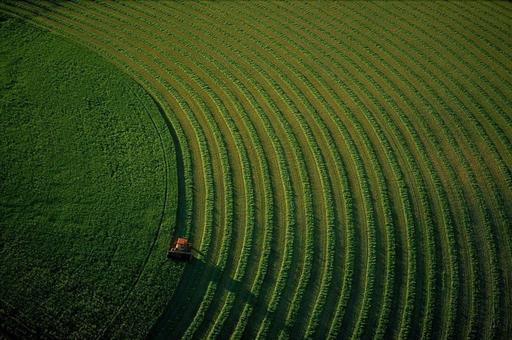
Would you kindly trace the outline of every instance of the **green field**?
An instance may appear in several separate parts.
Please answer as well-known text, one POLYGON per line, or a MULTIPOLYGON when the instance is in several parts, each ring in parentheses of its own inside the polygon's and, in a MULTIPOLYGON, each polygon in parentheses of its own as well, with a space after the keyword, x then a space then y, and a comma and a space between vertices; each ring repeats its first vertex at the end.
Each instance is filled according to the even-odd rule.
POLYGON ((147 338, 414 339, 511 339, 512 331, 512 3, 508 2, 193 2, 135 1, 57 2, 1 1, 1 57, 0 297, 0 334, 69 338, 147 338), (188 236, 197 250, 194 261, 186 264, 166 260, 166 248, 176 235, 188 236))
POLYGON ((2 16, 0 26, 1 83, 0 102, 0 188, 0 315, 3 327, 13 336, 28 336, 40 333, 60 337, 94 337, 113 322, 113 329, 134 334, 148 329, 175 288, 182 268, 161 259, 174 225, 177 199, 176 168, 173 144, 166 126, 152 98, 135 82, 92 52, 19 20, 2 16), (154 304, 154 308, 148 308, 145 303, 154 304))

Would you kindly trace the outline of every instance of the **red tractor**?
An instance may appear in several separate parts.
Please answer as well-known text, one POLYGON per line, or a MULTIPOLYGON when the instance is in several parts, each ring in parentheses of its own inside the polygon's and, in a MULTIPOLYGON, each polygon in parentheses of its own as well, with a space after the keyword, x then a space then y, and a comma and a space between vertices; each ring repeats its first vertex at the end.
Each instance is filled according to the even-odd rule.
POLYGON ((187 238, 179 237, 170 248, 168 252, 167 257, 172 259, 189 261, 192 257, 192 247, 189 243, 187 238))

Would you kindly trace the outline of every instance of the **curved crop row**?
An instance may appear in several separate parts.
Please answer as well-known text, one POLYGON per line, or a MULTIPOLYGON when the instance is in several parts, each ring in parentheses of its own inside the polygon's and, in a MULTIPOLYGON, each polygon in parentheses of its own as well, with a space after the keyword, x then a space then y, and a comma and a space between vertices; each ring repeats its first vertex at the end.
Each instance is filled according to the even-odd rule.
MULTIPOLYGON (((307 80, 303 77, 301 77, 300 73, 292 66, 286 63, 286 61, 281 58, 277 56, 273 55, 273 60, 278 60, 284 63, 289 70, 294 73, 294 76, 303 81, 307 80)), ((324 122, 323 121, 320 116, 313 115, 316 122, 322 131, 324 138, 330 139, 329 138, 330 133, 328 132, 324 122)), ((310 112, 316 112, 321 113, 321 110, 317 110, 317 109, 313 107, 309 101, 305 103, 308 106, 307 109, 310 112)), ((312 317, 317 318, 317 322, 313 318, 313 323, 318 323, 318 316, 320 309, 316 305, 312 317)), ((319 294, 323 294, 325 300, 327 285, 323 285, 323 291, 319 294)), ((332 136, 328 143, 329 145, 333 145, 332 136)), ((313 88, 309 87, 307 90, 315 92, 313 88)), ((338 152, 330 148, 332 153, 335 154, 338 152)), ((318 100, 318 93, 317 91, 316 96, 318 100)), ((245 13, 244 12, 244 16, 249 14, 245 13)), ((289 86, 294 86, 293 84, 289 86)))
MULTIPOLYGON (((413 162, 410 164, 415 164, 413 162)), ((432 278, 432 273, 430 275, 432 278)), ((375 87, 375 82, 374 85, 375 87)), ((410 160, 410 162, 411 162, 411 161, 410 160)), ((421 189, 421 186, 420 187, 421 189)), ((427 210, 428 210, 428 209, 427 208, 427 210)))
MULTIPOLYGON (((428 214, 429 208, 426 202, 425 189, 423 184, 419 183, 419 192, 421 199, 422 204, 424 211, 428 211, 422 219, 426 225, 426 230, 431 230, 431 222, 429 222, 428 214)), ((394 130, 394 136, 400 140, 402 138, 400 133, 396 128, 392 122, 391 123, 388 117, 385 126, 390 128, 394 130)), ((433 264, 429 264, 428 268, 429 285, 432 290, 433 284, 434 286, 433 279, 434 276, 433 271, 433 264)), ((410 153, 405 149, 406 153, 406 157, 410 166, 414 167, 415 161, 411 157, 410 153)), ((430 238, 430 240, 427 244, 430 250, 430 261, 433 261, 432 256, 433 258, 432 252, 433 253, 432 239, 430 238)), ((378 84, 373 82, 373 86, 379 88, 378 84)), ((417 169, 412 172, 417 174, 417 169)), ((381 112, 386 112, 383 108, 381 112)), ((429 237, 432 237, 432 233, 431 232, 429 237)), ((403 143, 404 146, 408 144, 403 143)), ((430 302, 432 299, 430 296, 430 302)))
MULTIPOLYGON (((456 81, 451 72, 456 71, 460 74, 470 76, 458 64, 462 65, 469 69, 475 67, 459 55, 452 49, 450 44, 447 43, 440 38, 434 36, 414 23, 409 23, 410 27, 423 34, 430 39, 446 46, 445 50, 449 55, 453 56, 457 63, 447 60, 448 68, 443 67, 440 63, 432 62, 433 66, 440 70, 439 75, 446 77, 449 82, 445 88, 454 86, 457 90, 448 93, 459 93, 464 94, 472 107, 466 109, 468 121, 474 124, 475 131, 482 139, 490 150, 481 150, 482 155, 490 154, 494 156, 494 160, 499 167, 501 174, 498 178, 505 178, 505 183, 509 184, 511 179, 510 170, 505 166, 503 158, 498 151, 497 143, 492 141, 491 136, 498 136, 502 146, 510 145, 510 141, 503 130, 488 114, 488 112, 494 112, 499 113, 504 116, 505 122, 502 127, 512 126, 512 117, 505 114, 504 109, 495 101, 493 96, 482 86, 477 82, 468 82, 464 76, 460 81, 456 81), (489 105, 487 109, 479 102, 475 98, 468 90, 473 87, 480 93, 484 95, 484 105, 487 101, 489 105), (480 117, 494 130, 487 132, 487 128, 481 122, 473 112, 478 112, 480 117)), ((490 82, 484 74, 479 80, 496 93, 500 92, 495 82, 490 82)), ((434 47, 435 54, 440 57, 441 53, 438 49, 434 47)), ((509 157, 511 152, 510 148, 504 148, 503 152, 507 152, 509 157)), ((510 99, 505 102, 511 104, 510 99)), ((460 106, 465 105, 459 101, 460 106)), ((469 55, 473 54, 470 50, 469 55)))
MULTIPOLYGON (((466 164, 466 168, 469 169, 469 173, 471 173, 471 167, 470 169, 469 164, 465 163, 466 164)), ((442 126, 446 125, 445 124, 441 122, 440 125, 442 126)), ((468 144, 470 147, 471 149, 471 145, 470 143, 468 144)), ((438 98, 440 101, 442 100, 438 97, 438 98)), ((466 137, 467 141, 469 141, 468 137, 467 139, 466 137)), ((461 104, 462 106, 462 103, 461 104)))

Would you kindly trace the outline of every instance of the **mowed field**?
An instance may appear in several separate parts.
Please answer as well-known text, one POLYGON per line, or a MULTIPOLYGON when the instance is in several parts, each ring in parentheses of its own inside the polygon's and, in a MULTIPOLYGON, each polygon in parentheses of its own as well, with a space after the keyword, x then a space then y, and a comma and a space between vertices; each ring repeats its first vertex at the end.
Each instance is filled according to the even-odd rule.
MULTIPOLYGON (((153 306, 152 314, 131 328, 114 320, 97 333, 73 334, 80 337, 219 338, 295 338, 508 339, 512 337, 512 72, 512 4, 484 2, 455 3, 435 2, 308 3, 228 2, 217 3, 133 2, 83 2, 1 1, 0 11, 25 19, 97 53, 137 81, 158 102, 164 120, 168 119, 175 131, 179 161, 178 182, 182 186, 175 235, 187 235, 198 250, 196 259, 183 267, 157 267, 182 274, 173 295, 169 291, 153 306)), ((138 291, 152 295, 163 288, 158 284, 145 284, 138 291)))

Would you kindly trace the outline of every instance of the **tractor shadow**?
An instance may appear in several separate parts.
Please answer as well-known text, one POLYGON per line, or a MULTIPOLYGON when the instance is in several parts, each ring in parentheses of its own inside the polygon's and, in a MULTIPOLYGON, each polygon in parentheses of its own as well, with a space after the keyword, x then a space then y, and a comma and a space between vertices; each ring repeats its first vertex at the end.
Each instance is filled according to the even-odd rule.
MULTIPOLYGON (((205 254, 198 249, 192 246, 191 245, 191 249, 193 253, 198 254, 202 257, 205 257, 205 254)), ((197 258, 194 258, 194 261, 197 261, 197 258)))
POLYGON ((209 273, 209 278, 208 283, 215 282, 218 284, 218 289, 222 290, 226 290, 234 294, 236 299, 241 299, 241 303, 248 303, 253 306, 258 298, 242 281, 236 280, 225 272, 224 272, 214 263, 205 259, 195 258, 191 260, 190 267, 194 267, 194 270, 198 270, 200 272, 209 273))
POLYGON ((186 322, 184 325, 182 320, 192 320, 201 303, 210 283, 216 283, 217 287, 216 294, 225 294, 228 292, 234 294, 235 298, 237 304, 243 305, 247 303, 254 307, 258 299, 243 282, 236 280, 218 267, 214 262, 206 257, 206 255, 196 249, 193 249, 194 257, 189 261, 177 261, 166 259, 164 260, 176 265, 183 266, 184 270, 182 276, 175 293, 168 302, 165 308, 160 316, 148 333, 147 339, 169 339, 169 334, 182 334, 186 329, 186 322))

